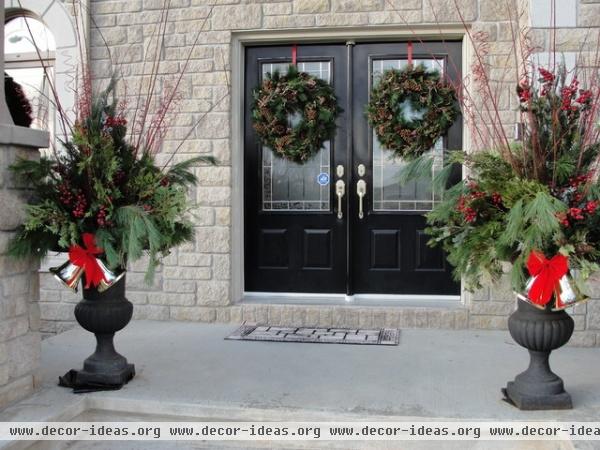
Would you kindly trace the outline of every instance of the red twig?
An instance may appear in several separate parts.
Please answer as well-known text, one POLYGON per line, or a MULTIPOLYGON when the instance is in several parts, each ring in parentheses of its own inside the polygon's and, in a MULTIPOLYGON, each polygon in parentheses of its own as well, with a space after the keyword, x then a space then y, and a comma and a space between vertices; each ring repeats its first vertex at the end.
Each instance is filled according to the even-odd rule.
POLYGON ((204 30, 204 27, 212 13, 214 7, 211 6, 204 21, 201 26, 189 50, 183 67, 180 71, 179 75, 172 90, 171 95, 166 97, 166 104, 160 113, 156 118, 152 127, 148 131, 148 141, 154 141, 162 126, 166 115, 170 110, 171 104, 176 100, 180 84, 183 77, 186 72, 190 60, 199 40, 201 34, 204 30))

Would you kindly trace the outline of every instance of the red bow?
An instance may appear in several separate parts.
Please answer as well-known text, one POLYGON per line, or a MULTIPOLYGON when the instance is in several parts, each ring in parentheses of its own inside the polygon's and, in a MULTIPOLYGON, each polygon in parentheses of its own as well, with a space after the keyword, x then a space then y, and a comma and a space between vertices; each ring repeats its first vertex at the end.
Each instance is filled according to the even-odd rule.
POLYGON ((545 258, 545 255, 537 251, 532 251, 529 256, 527 263, 528 270, 531 276, 535 277, 528 294, 529 299, 535 304, 540 305, 546 305, 552 297, 552 294, 556 294, 557 303, 560 303, 560 296, 559 281, 568 272, 568 258, 561 254, 557 254, 549 260, 545 258))
POLYGON ((84 233, 82 237, 85 248, 78 245, 71 246, 69 250, 69 260, 75 265, 83 268, 86 282, 85 288, 88 289, 92 286, 97 287, 102 280, 106 281, 103 273, 96 258, 96 255, 103 253, 103 249, 96 246, 94 234, 88 233, 84 233))

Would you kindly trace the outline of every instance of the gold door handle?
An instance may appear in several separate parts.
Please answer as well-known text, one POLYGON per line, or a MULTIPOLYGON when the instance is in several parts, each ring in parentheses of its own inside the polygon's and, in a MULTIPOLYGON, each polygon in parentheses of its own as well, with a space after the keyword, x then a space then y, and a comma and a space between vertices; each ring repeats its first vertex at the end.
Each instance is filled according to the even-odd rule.
POLYGON ((357 181, 357 194, 359 198, 359 219, 363 219, 364 215, 363 204, 363 199, 366 194, 367 189, 367 185, 365 181, 362 179, 357 181))
POLYGON ((335 187, 336 187, 336 194, 338 202, 337 212, 337 216, 338 220, 343 218, 342 201, 342 200, 345 194, 345 184, 343 180, 337 180, 335 187))

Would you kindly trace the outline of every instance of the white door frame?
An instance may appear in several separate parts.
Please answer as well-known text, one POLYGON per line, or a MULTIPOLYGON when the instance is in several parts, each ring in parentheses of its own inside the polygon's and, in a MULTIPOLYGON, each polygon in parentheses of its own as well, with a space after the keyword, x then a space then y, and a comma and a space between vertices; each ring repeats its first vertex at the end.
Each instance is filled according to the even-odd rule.
MULTIPOLYGON (((438 26, 380 26, 307 29, 293 29, 266 31, 248 31, 232 32, 231 45, 231 148, 232 184, 231 215, 231 300, 233 304, 239 303, 244 297, 244 105, 245 47, 249 45, 264 44, 319 43, 355 41, 353 42, 424 40, 462 40, 462 60, 463 74, 469 66, 473 50, 465 28, 462 24, 438 26)), ((463 149, 470 149, 470 141, 467 127, 463 125, 463 149)), ((461 283, 461 303, 465 300, 463 283, 461 283)), ((415 298, 420 296, 410 296, 415 298)))

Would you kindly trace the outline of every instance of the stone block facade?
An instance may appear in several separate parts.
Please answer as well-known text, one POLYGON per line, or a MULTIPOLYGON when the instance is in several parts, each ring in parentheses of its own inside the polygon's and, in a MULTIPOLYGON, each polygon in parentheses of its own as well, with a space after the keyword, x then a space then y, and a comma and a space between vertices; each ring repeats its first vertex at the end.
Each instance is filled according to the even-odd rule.
POLYGON ((39 377, 40 341, 40 307, 38 302, 40 290, 39 283, 38 262, 30 260, 15 261, 6 255, 8 243, 23 218, 23 207, 27 198, 27 190, 16 184, 7 167, 18 158, 30 159, 39 157, 38 147, 34 145, 34 141, 40 142, 40 146, 44 146, 43 141, 48 139, 47 133, 28 130, 17 130, 19 135, 33 133, 33 140, 29 139, 29 144, 23 145, 22 136, 13 136, 13 131, 19 127, 0 125, 0 209, 1 213, 0 218, 0 408, 31 394, 35 388, 39 377))
MULTIPOLYGON (((542 55, 550 46, 548 0, 511 0, 513 8, 504 7, 496 0, 172 0, 160 68, 161 73, 174 76, 185 69, 182 85, 183 102, 159 159, 167 161, 192 124, 202 117, 203 121, 180 150, 176 159, 199 154, 213 154, 219 161, 218 166, 197 168, 200 182, 193 195, 196 200, 196 242, 176 249, 165 261, 151 287, 143 283, 143 263, 132 265, 128 275, 128 296, 135 305, 135 317, 141 319, 237 322, 245 320, 289 325, 376 326, 505 329, 507 317, 514 307, 514 295, 505 286, 495 286, 473 294, 463 294, 462 305, 452 308, 276 305, 239 303, 232 289, 232 266, 241 264, 232 246, 232 192, 238 182, 232 175, 233 160, 242 150, 232 142, 234 117, 228 84, 234 75, 231 71, 235 33, 242 31, 303 33, 312 29, 343 30, 405 30, 405 36, 425 30, 429 36, 444 25, 459 27, 464 19, 472 32, 481 31, 488 35, 489 53, 486 58, 492 80, 498 81, 503 92, 499 104, 500 113, 508 122, 516 118, 517 100, 513 94, 515 77, 501 78, 500 73, 517 73, 512 57, 507 57, 512 50, 512 38, 508 21, 511 16, 523 12, 522 20, 531 19, 536 28, 531 36, 542 55), (186 66, 186 59, 198 31, 202 32, 186 66)), ((163 4, 162 0, 89 0, 94 25, 90 32, 92 71, 97 83, 105 82, 114 63, 126 81, 130 94, 147 81, 142 75, 149 72, 154 49, 152 45, 163 4), (100 34, 110 46, 112 65, 100 34)), ((561 0, 557 3, 557 50, 571 53, 578 49, 583 36, 598 33, 600 6, 597 0, 561 0)), ((41 330, 49 334, 60 332, 73 325, 73 307, 78 297, 62 289, 47 272, 42 272, 40 282, 41 330)), ((583 345, 600 345, 600 300, 593 300, 574 311, 578 329, 572 342, 583 345)), ((466 61, 465 76, 472 61, 466 61)))

